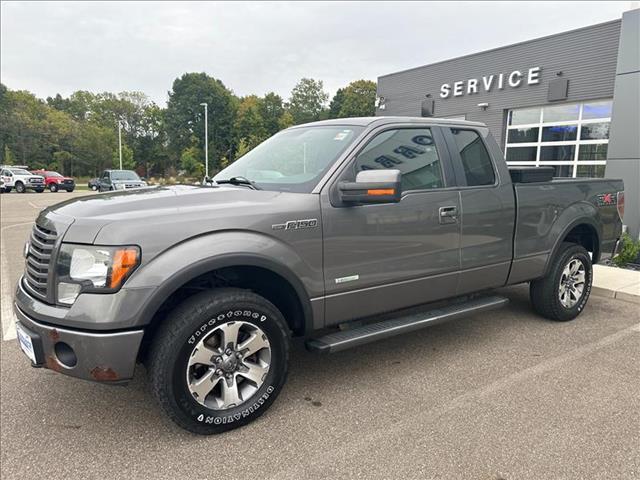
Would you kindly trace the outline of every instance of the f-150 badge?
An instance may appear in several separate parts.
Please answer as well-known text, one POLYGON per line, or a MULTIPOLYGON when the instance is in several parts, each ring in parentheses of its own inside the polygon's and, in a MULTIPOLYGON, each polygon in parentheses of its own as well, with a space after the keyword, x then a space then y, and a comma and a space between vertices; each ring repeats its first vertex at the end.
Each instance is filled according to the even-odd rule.
POLYGON ((305 219, 301 220, 293 220, 280 224, 276 224, 272 225, 272 230, 295 230, 300 229, 313 228, 317 227, 318 223, 318 219, 305 219))

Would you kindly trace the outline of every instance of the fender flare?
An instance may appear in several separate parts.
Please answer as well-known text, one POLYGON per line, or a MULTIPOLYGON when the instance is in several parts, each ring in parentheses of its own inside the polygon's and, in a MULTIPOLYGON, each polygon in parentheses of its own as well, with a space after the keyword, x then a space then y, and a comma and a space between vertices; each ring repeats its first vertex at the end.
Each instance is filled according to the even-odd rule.
POLYGON ((252 253, 241 253, 239 254, 223 254, 210 257, 186 266, 172 275, 160 285, 156 289, 149 299, 145 303, 141 313, 140 324, 145 325, 150 324, 154 316, 167 298, 185 284, 201 275, 211 271, 227 267, 241 266, 258 267, 272 272, 280 276, 290 284, 295 292, 302 309, 304 326, 304 332, 308 334, 313 328, 313 315, 309 296, 304 286, 298 277, 286 266, 267 257, 252 253))
POLYGON ((553 247, 545 265, 544 273, 545 277, 548 273, 560 247, 562 243, 570 231, 576 227, 583 224, 589 225, 595 231, 596 237, 597 254, 593 259, 593 263, 597 263, 600 252, 600 240, 602 237, 601 227, 592 217, 580 217, 567 225, 561 232, 556 239, 553 247))

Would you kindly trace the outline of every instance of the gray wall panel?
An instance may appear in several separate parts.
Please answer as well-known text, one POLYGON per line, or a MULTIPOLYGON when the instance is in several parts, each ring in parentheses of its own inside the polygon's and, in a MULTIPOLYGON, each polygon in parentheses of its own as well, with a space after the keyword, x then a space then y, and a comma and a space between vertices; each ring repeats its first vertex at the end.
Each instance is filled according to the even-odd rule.
POLYGON ((617 20, 467 56, 378 77, 378 95, 386 98, 386 110, 378 110, 377 115, 397 115, 420 116, 420 105, 426 94, 430 93, 435 101, 435 116, 467 115, 467 119, 486 123, 504 149, 504 118, 506 109, 547 104, 547 94, 548 82, 556 78, 556 72, 563 71, 563 78, 569 79, 569 94, 567 102, 613 97, 621 20, 617 20), (536 85, 524 84, 516 88, 505 87, 502 91, 494 87, 489 93, 481 89, 475 94, 465 94, 459 97, 440 98, 440 86, 444 83, 452 84, 457 81, 477 78, 480 82, 483 75, 509 73, 514 70, 526 72, 530 67, 541 67, 541 82, 536 85), (491 104, 486 111, 481 110, 477 105, 485 102, 491 104))

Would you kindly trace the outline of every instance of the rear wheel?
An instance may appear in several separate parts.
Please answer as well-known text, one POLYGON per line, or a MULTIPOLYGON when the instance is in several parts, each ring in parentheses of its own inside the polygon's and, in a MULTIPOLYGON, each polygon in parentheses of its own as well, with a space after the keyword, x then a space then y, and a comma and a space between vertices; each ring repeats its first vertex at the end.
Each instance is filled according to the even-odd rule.
POLYGON ((44 188, 38 188, 33 190, 37 193, 42 193, 44 192, 44 188))
POLYGON ((4 191, 7 193, 10 193, 12 189, 12 187, 5 187, 4 191))
POLYGON ((176 308, 161 326, 153 342, 148 362, 151 384, 155 396, 167 415, 182 428, 198 434, 215 434, 239 427, 254 420, 267 410, 282 389, 287 376, 289 349, 287 325, 282 315, 276 307, 264 298, 249 291, 226 288, 200 293, 190 298, 176 308))
POLYGON ((58 185, 55 183, 51 183, 49 186, 49 190, 54 193, 58 191, 58 185))
POLYGON ((585 248, 580 245, 565 242, 560 247, 553 265, 547 276, 530 283, 530 297, 534 310, 546 318, 557 321, 568 321, 577 317, 585 307, 590 294, 592 283, 592 267, 591 258, 585 248))
POLYGON ((15 183, 15 188, 17 193, 25 193, 26 191, 26 189, 23 183, 19 181, 15 183))

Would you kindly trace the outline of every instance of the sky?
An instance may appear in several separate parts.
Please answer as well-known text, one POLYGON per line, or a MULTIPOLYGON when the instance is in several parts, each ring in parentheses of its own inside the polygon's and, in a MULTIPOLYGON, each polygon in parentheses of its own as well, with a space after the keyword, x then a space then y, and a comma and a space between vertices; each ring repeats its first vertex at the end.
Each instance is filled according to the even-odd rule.
POLYGON ((377 76, 618 18, 624 11, 638 7, 638 2, 299 2, 10 2, 2 1, 0 8, 1 23, 0 80, 11 89, 26 89, 43 98, 58 93, 67 96, 76 90, 103 91, 142 91, 158 104, 164 105, 174 79, 186 72, 205 72, 219 79, 237 95, 264 94, 273 90, 286 99, 299 78, 308 77, 323 80, 326 91, 332 95, 339 88, 356 79, 376 80, 377 76))

